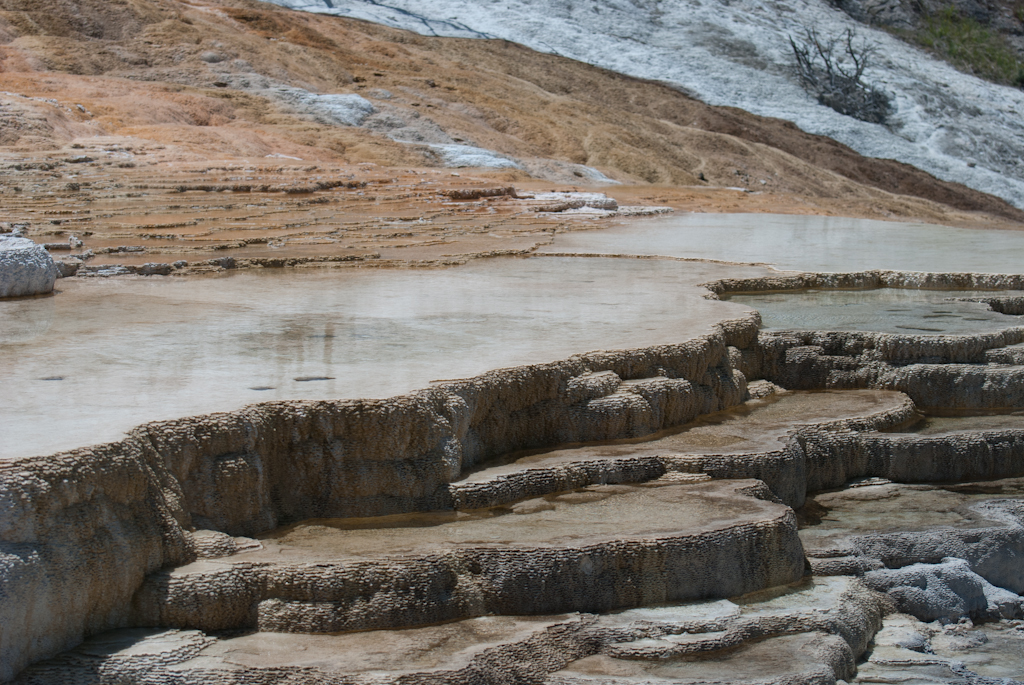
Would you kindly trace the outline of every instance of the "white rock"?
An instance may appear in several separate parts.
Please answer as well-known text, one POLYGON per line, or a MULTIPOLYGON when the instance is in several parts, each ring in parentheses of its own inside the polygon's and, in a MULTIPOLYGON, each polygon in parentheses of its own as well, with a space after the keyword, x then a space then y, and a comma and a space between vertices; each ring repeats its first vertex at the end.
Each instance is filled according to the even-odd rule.
POLYGON ((481 148, 471 146, 452 144, 426 144, 431 148, 439 152, 444 165, 448 167, 478 167, 501 168, 519 168, 519 164, 514 161, 495 152, 481 148))
POLYGON ((896 601, 899 611, 913 615, 923 621, 944 620, 953 621, 966 616, 988 618, 1013 618, 1021 614, 1022 598, 1014 593, 995 586, 973 571, 965 560, 947 557, 939 564, 913 564, 902 568, 871 571, 864 576, 864 582, 873 589, 886 592, 896 601))
POLYGON ((647 206, 632 205, 628 206, 619 206, 617 213, 620 216, 651 216, 671 213, 674 211, 673 208, 665 206, 647 206))
POLYGON ((319 123, 330 125, 359 126, 365 119, 376 111, 373 105, 366 99, 356 94, 318 94, 298 88, 281 87, 276 89, 274 94, 297 111, 310 115, 319 123))
POLYGON ((614 211, 619 208, 616 200, 601 193, 577 192, 549 192, 547 193, 538 193, 533 196, 534 202, 538 204, 535 211, 558 212, 564 212, 584 209, 614 211))
POLYGON ((16 237, 0 236, 0 297, 26 296, 52 292, 58 272, 56 265, 46 249, 28 239, 16 237))

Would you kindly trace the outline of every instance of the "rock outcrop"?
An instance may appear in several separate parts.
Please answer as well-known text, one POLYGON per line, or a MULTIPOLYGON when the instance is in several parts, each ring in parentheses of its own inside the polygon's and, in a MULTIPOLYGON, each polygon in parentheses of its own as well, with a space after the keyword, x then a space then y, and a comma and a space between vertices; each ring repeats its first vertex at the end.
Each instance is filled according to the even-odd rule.
POLYGON ((894 613, 884 619, 882 629, 875 635, 873 647, 865 662, 859 665, 858 674, 861 682, 923 682, 936 685, 989 685, 1019 682, 1019 667, 1015 667, 1013 655, 1020 651, 1021 633, 1012 622, 974 624, 968 619, 942 625, 938 622, 926 623, 906 614, 894 613))
MULTIPOLYGON (((1024 327, 1009 325, 1003 331, 973 335, 903 335, 868 332, 823 331, 761 332, 757 344, 734 354, 734 363, 749 379, 764 378, 789 389, 848 388, 871 388, 897 390, 907 393, 918 406, 966 409, 992 409, 1021 406, 1024 401, 1021 367, 1000 366, 1002 362, 1014 360, 1015 351, 1001 349, 1024 343, 1024 327)), ((807 289, 860 289, 883 288, 981 290, 1024 290, 1024 275, 1001 274, 872 271, 851 273, 815 273, 767 278, 723 280, 705 284, 715 298, 739 292, 787 291, 807 289)))
POLYGON ((946 558, 937 564, 916 564, 896 569, 880 569, 864 574, 864 582, 873 589, 885 592, 896 601, 897 609, 927 622, 942 619, 954 621, 966 616, 977 618, 1014 618, 1020 615, 1023 601, 1018 595, 993 585, 972 570, 964 559, 946 558))
POLYGON ((4 235, 0 237, 0 298, 37 295, 52 292, 58 273, 57 267, 45 248, 28 239, 4 235))
POLYGON ((282 539, 264 540, 265 549, 186 565, 150 575, 134 600, 134 624, 199 628, 203 630, 246 629, 274 632, 327 633, 432 624, 484 614, 542 614, 569 611, 595 612, 708 597, 727 597, 797 581, 804 573, 804 559, 792 511, 772 499, 769 490, 755 481, 726 481, 647 487, 614 486, 558 497, 539 506, 471 520, 453 520, 427 528, 348 529, 317 526, 296 530, 282 539))

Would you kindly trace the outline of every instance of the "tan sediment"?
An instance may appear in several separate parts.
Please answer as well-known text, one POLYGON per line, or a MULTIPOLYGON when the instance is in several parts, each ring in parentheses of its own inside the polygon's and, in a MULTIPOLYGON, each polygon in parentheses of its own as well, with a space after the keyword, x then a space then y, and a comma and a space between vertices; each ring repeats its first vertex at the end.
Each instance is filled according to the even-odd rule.
MULTIPOLYGON (((170 263, 192 251, 226 250, 225 256, 245 257, 279 237, 320 237, 325 213, 431 219, 437 215, 436 191, 485 202, 487 193, 513 184, 520 192, 591 185, 595 181, 571 169, 588 164, 625 185, 604 188, 622 204, 665 205, 684 211, 806 213, 1020 229, 1024 214, 1002 201, 889 160, 865 158, 827 138, 807 134, 788 123, 701 103, 666 85, 623 76, 554 55, 541 54, 507 42, 432 38, 338 17, 295 12, 276 6, 234 0, 182 3, 171 0, 141 0, 114 13, 98 0, 71 0, 60 13, 33 2, 0 3, 3 66, 0 81, 7 125, 0 140, 0 161, 5 167, 4 198, 15 220, 32 220, 31 235, 52 243, 88 229, 96 250, 146 241, 154 257, 141 262, 122 254, 111 263, 170 263), (264 78, 314 93, 358 93, 423 137, 438 134, 517 158, 538 176, 522 170, 472 170, 455 180, 426 145, 395 143, 386 130, 325 124, 246 82, 264 78), (363 192, 362 200, 318 207, 311 202, 363 192), (200 58, 213 50, 224 59, 211 65, 200 58)), ((345 240, 311 251, 285 245, 280 258, 336 257, 352 242, 345 240)), ((380 252, 379 236, 353 235, 355 254, 380 252)), ((522 225, 542 232, 552 219, 536 216, 522 225)), ((431 237, 440 231, 418 226, 411 232, 431 237)))

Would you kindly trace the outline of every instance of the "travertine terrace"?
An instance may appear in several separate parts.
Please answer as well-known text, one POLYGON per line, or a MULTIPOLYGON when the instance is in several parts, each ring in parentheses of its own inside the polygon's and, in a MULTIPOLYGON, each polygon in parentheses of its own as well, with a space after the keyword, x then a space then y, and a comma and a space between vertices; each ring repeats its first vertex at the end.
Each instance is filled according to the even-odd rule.
MULTIPOLYGON (((819 494, 865 478, 870 483, 1000 482, 1023 472, 1024 429, 1011 426, 924 434, 898 432, 915 422, 919 409, 988 412, 1021 406, 1020 373, 1011 353, 1024 339, 1024 327, 965 337, 855 333, 760 333, 754 314, 718 325, 715 333, 674 345, 583 354, 560 362, 501 370, 382 401, 271 402, 234 412, 142 425, 122 441, 3 465, 8 558, 3 645, 12 672, 97 634, 80 649, 24 670, 20 682, 270 682, 282 676, 343 682, 382 667, 395 682, 490 678, 514 665, 523 679, 630 681, 656 673, 686 682, 702 672, 757 683, 750 666, 778 649, 802 655, 773 677, 795 683, 850 677, 885 615, 897 609, 925 621, 1019 617, 1024 583, 1014 560, 1024 541, 1018 503, 1002 497, 974 498, 970 514, 955 521, 909 516, 901 523, 815 530, 813 517, 839 504, 819 494), (414 657, 372 667, 293 657, 236 661, 240 629, 271 645, 275 633, 307 635, 313 652, 333 649, 319 634, 381 630, 381 640, 404 644, 392 631, 455 621, 459 656, 414 657), (803 617, 797 599, 774 611, 761 605, 787 593, 828 592, 837 613, 803 617), (739 596, 778 587, 747 613, 710 602, 705 610, 682 602, 739 596), (545 616, 502 623, 489 634, 478 616, 545 616), (611 440, 614 445, 543 451, 555 445, 611 440), (750 654, 730 666, 720 658, 723 648, 750 654)), ((708 283, 709 298, 740 290, 883 286, 1019 290, 1019 276, 874 272, 788 276, 708 283)), ((337 637, 336 648, 363 664, 367 642, 337 637)))
MULTIPOLYGON (((246 0, 62 0, 57 10, 26 0, 0 0, 0 243, 0 306, 6 441, 0 454, 0 681, 27 684, 623 684, 918 682, 986 685, 1024 680, 1024 423, 1024 277, 998 239, 1021 227, 1019 207, 891 160, 870 159, 788 123, 700 103, 669 84, 632 78, 501 41, 431 38, 350 19, 301 13, 246 0), (973 235, 987 236, 964 268, 868 265, 879 254, 851 246, 802 267, 799 240, 776 241, 798 261, 783 266, 704 226, 713 254, 685 254, 684 212, 734 213, 719 222, 784 223, 799 214, 807 232, 825 215, 880 220, 868 228, 889 240, 947 229, 935 251, 969 251, 973 235), (761 315, 732 296, 875 292, 883 288, 922 300, 951 326, 839 326, 819 307, 789 328, 762 327, 761 315)), ((886 258, 922 259, 911 239, 886 258)))

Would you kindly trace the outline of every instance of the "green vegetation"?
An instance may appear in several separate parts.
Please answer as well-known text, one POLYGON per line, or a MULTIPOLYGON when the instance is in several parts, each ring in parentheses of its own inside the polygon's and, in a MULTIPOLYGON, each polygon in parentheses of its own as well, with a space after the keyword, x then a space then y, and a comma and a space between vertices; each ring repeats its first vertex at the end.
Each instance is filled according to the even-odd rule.
POLYGON ((1000 34, 985 27, 973 18, 961 16, 952 4, 937 13, 925 16, 923 27, 907 37, 938 55, 958 68, 994 82, 1024 87, 1024 64, 1000 34))

